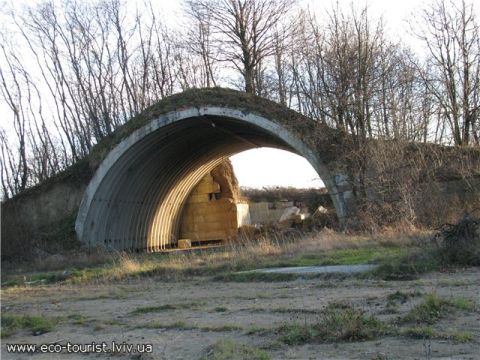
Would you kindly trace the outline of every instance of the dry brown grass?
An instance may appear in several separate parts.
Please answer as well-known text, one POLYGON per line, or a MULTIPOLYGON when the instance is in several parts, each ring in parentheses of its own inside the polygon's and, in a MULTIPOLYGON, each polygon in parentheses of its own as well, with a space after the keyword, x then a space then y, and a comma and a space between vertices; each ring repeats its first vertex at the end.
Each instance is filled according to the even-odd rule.
POLYGON ((55 269, 64 264, 60 271, 47 273, 30 272, 26 276, 19 271, 1 281, 16 279, 14 283, 22 285, 33 280, 41 282, 43 277, 47 283, 62 281, 73 283, 106 283, 130 277, 159 275, 166 280, 175 280, 192 276, 209 276, 227 272, 247 270, 260 267, 270 266, 279 262, 287 262, 291 259, 306 256, 323 257, 327 251, 331 251, 348 249, 400 247, 415 245, 419 245, 425 236, 424 232, 417 230, 400 234, 388 229, 384 232, 374 236, 368 235, 338 233, 328 229, 314 234, 286 233, 274 233, 260 236, 255 239, 245 240, 229 243, 225 247, 206 250, 150 254, 136 254, 121 252, 104 254, 106 260, 99 264, 99 257, 93 257, 93 263, 82 262, 84 268, 74 268, 75 260, 66 258, 55 265, 55 269))

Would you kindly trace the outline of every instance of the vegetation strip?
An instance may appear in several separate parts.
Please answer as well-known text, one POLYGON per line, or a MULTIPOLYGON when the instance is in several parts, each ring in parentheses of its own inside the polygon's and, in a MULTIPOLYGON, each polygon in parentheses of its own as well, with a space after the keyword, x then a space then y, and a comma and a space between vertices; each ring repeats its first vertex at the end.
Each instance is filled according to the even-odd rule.
POLYGON ((20 329, 27 329, 34 335, 38 335, 52 331, 57 323, 58 323, 58 319, 48 318, 39 316, 23 315, 18 315, 6 313, 2 311, 1 318, 1 323, 2 327, 1 332, 1 338, 8 337, 14 334, 20 329))

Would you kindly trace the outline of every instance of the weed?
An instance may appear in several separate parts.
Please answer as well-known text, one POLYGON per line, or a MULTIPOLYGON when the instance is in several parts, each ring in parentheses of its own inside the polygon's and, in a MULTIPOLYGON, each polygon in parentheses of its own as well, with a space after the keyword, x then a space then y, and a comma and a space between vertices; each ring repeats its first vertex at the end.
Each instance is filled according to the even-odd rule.
POLYGON ((424 326, 420 327, 414 327, 406 329, 401 332, 402 335, 418 339, 446 339, 464 343, 465 342, 469 342, 474 340, 474 333, 467 331, 460 331, 452 330, 444 332, 436 330, 429 326, 424 326))
POLYGON ((112 319, 104 321, 105 325, 116 326, 124 326, 125 324, 124 322, 116 319, 112 319))
POLYGON ((324 341, 348 341, 367 340, 372 339, 385 332, 385 326, 373 316, 366 316, 362 310, 351 308, 342 309, 334 308, 333 309, 325 313, 321 322, 319 337, 324 341))
MULTIPOLYGON (((261 267, 307 265, 340 264, 351 264, 369 262, 378 262, 383 257, 397 257, 406 251, 402 247, 410 245, 412 241, 399 236, 380 240, 356 235, 352 236, 323 231, 315 235, 307 235, 294 241, 288 241, 275 234, 261 240, 231 243, 220 251, 195 251, 182 253, 132 254, 119 253, 103 257, 103 265, 99 265, 97 257, 90 265, 86 262, 80 264, 84 267, 45 273, 2 273, 2 286, 25 285, 25 277, 30 285, 64 282, 72 283, 109 282, 131 277, 161 276, 164 281, 181 279, 194 276, 216 276, 216 280, 237 281, 284 281, 296 279, 297 275, 278 274, 232 275, 232 273, 249 270, 261 267)), ((98 298, 110 296, 117 298, 116 294, 101 294, 98 298)), ((119 297, 126 295, 118 293, 119 297)))
POLYGON ((280 331, 283 335, 279 338, 282 342, 288 345, 299 345, 313 341, 317 337, 318 333, 315 326, 308 325, 295 323, 286 325, 280 328, 280 331))
POLYGON ((88 319, 88 318, 80 314, 72 314, 66 317, 69 318, 67 319, 73 320, 73 324, 78 325, 83 325, 88 319))
POLYGON ((117 287, 115 287, 107 292, 103 292, 97 293, 94 295, 82 296, 77 298, 77 300, 85 301, 89 301, 105 299, 123 299, 128 298, 128 291, 123 288, 117 287))
POLYGON ((371 271, 370 275, 386 280, 415 280, 419 274, 439 269, 441 265, 437 252, 433 250, 422 249, 422 250, 416 250, 405 255, 394 258, 384 259, 380 261, 379 266, 371 271))
POLYGON ((240 331, 244 330, 242 326, 227 324, 223 324, 225 325, 215 326, 200 326, 197 328, 203 331, 221 332, 240 331))
POLYGON ((441 252, 446 262, 453 264, 466 265, 471 265, 473 266, 480 265, 480 219, 469 215, 466 215, 455 224, 450 224, 444 225, 442 230, 433 238, 436 240, 441 239, 441 252))
POLYGON ((137 314, 143 314, 148 313, 168 311, 173 310, 192 309, 197 308, 205 303, 203 302, 191 302, 187 303, 167 304, 164 305, 143 307, 134 310, 130 314, 134 315, 137 314))
POLYGON ((473 311, 476 309, 476 305, 474 301, 460 297, 449 299, 440 298, 436 293, 428 293, 425 297, 423 302, 413 307, 401 321, 406 322, 411 322, 432 324, 442 317, 443 317, 448 313, 450 309, 454 308, 466 311, 473 311))
POLYGON ((171 323, 160 323, 156 322, 147 324, 148 325, 139 326, 136 328, 142 328, 161 329, 168 329, 185 330, 189 330, 197 328, 196 326, 189 324, 182 320, 181 320, 171 323))
POLYGON ((438 282, 438 286, 445 287, 458 287, 471 285, 473 283, 463 280, 443 280, 438 282))
POLYGON ((205 360, 270 360, 271 356, 267 352, 263 350, 249 345, 237 343, 232 340, 228 339, 223 339, 218 341, 210 347, 205 356, 200 359, 205 360))
POLYGON ((412 292, 406 292, 398 291, 398 290, 394 293, 392 293, 387 296, 387 300, 390 302, 398 302, 403 303, 407 302, 410 298, 421 296, 422 294, 420 291, 416 290, 412 292))
POLYGON ((1 337, 8 337, 16 333, 17 329, 26 329, 30 330, 33 335, 38 335, 49 332, 53 330, 58 320, 44 317, 37 316, 23 315, 18 315, 2 313, 1 316, 1 322, 2 326, 1 333, 1 337))
POLYGON ((285 313, 304 314, 315 314, 319 312, 318 310, 309 309, 301 308, 273 308, 271 309, 267 309, 267 311, 274 313, 285 313))
POLYGON ((228 311, 228 308, 224 307, 215 307, 213 310, 213 311, 218 312, 224 312, 228 311))
POLYGON ((439 297, 434 293, 428 293, 425 297, 423 302, 414 306, 405 316, 402 320, 406 322, 411 322, 432 324, 444 315, 447 309, 447 303, 443 299, 439 297))
POLYGON ((251 326, 245 331, 246 336, 247 335, 265 335, 272 331, 270 329, 262 327, 259 327, 255 325, 251 326))
POLYGON ((217 326, 209 325, 205 326, 193 324, 189 324, 184 321, 177 321, 172 323, 160 323, 156 322, 143 325, 137 326, 137 328, 143 328, 164 329, 187 330, 191 330, 195 329, 203 331, 220 332, 240 331, 245 330, 241 327, 236 325, 226 324, 221 325, 217 326))
POLYGON ((284 343, 291 345, 295 345, 313 341, 322 342, 357 341, 373 339, 387 332, 387 326, 373 316, 366 316, 362 310, 351 307, 338 306, 338 304, 332 304, 326 308, 321 316, 319 321, 313 324, 295 324, 283 326, 280 330, 282 334, 281 339, 284 343))
POLYGON ((473 300, 462 297, 456 297, 447 300, 449 305, 458 309, 466 311, 475 311, 478 307, 476 302, 473 300))

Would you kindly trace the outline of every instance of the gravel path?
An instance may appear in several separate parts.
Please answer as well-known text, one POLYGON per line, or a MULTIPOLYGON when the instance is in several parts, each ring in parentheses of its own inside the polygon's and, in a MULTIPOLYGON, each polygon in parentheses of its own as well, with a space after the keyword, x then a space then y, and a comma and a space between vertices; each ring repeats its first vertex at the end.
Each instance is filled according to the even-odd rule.
POLYGON ((344 265, 322 266, 293 267, 285 267, 273 268, 257 269, 248 272, 273 273, 285 273, 292 274, 315 273, 315 274, 322 273, 349 273, 347 274, 365 272, 374 269, 377 265, 371 265, 364 264, 360 265, 344 265))

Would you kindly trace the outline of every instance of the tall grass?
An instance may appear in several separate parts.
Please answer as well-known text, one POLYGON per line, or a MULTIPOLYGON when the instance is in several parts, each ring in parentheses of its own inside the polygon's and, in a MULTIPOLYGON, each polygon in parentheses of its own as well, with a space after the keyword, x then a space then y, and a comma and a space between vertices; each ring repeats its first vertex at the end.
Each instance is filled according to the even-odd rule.
POLYGON ((127 277, 161 275, 164 280, 177 279, 189 276, 212 276, 227 272, 248 270, 260 267, 281 266, 292 266, 304 264, 316 265, 329 264, 356 263, 360 260, 365 261, 381 254, 391 253, 391 249, 398 249, 420 243, 424 233, 415 233, 404 235, 389 233, 375 236, 349 235, 325 230, 319 233, 307 235, 297 234, 293 235, 269 234, 253 240, 243 240, 229 243, 225 247, 212 249, 180 252, 144 254, 121 253, 111 254, 109 259, 101 265, 87 266, 79 268, 71 268, 66 261, 61 271, 45 273, 28 273, 14 274, 1 281, 8 280, 12 284, 23 284, 26 277, 27 282, 33 280, 54 279, 48 282, 62 281, 75 282, 93 281, 98 282, 105 282, 122 279, 127 277), (334 256, 329 253, 337 250, 344 251, 334 256), (364 251, 364 249, 376 249, 371 251, 364 251))

